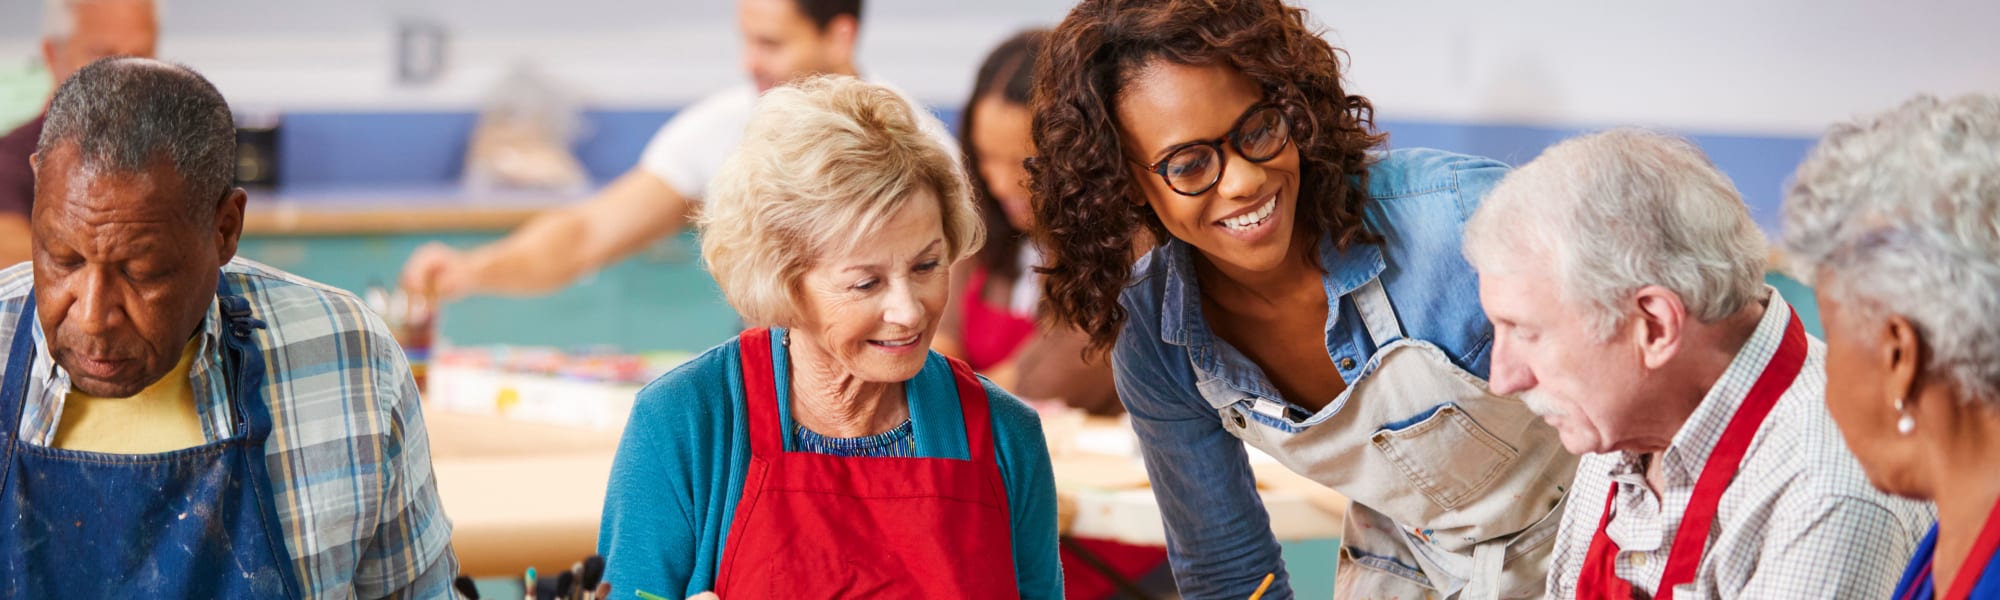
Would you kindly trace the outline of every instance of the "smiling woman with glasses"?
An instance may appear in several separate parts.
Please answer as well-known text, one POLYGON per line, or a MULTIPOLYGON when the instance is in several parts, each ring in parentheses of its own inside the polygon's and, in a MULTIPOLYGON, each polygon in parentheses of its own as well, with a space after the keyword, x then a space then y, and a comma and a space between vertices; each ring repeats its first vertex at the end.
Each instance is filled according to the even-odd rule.
POLYGON ((1340 52, 1315 33, 1304 11, 1275 0, 1083 0, 1049 37, 1035 88, 1035 154, 1029 165, 1038 243, 1047 250, 1045 289, 1048 313, 1090 335, 1095 350, 1111 354, 1119 397, 1130 412, 1166 523, 1172 568, 1186 598, 1243 598, 1275 574, 1265 598, 1290 598, 1291 590, 1246 457, 1245 442, 1352 500, 1338 569, 1340 598, 1540 598, 1551 541, 1575 464, 1550 428, 1520 403, 1485 392, 1493 332, 1478 303, 1477 279, 1459 251, 1463 222, 1508 169, 1497 161, 1424 149, 1385 150, 1368 100, 1342 89, 1340 52), (1147 237, 1164 242, 1133 265, 1131 243, 1147 237))

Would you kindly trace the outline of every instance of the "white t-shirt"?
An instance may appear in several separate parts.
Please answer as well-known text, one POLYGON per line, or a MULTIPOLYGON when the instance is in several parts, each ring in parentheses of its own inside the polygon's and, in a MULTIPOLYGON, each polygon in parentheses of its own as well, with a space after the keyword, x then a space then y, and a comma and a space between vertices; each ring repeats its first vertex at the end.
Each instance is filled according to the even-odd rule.
MULTIPOLYGON (((639 160, 638 167, 661 179, 688 200, 697 202, 705 196, 708 184, 740 143, 754 109, 757 93, 753 85, 743 84, 712 94, 674 116, 649 142, 639 160)), ((920 117, 920 125, 940 140, 957 156, 959 151, 956 141, 942 123, 924 106, 893 86, 871 81, 888 87, 903 97, 920 117)))

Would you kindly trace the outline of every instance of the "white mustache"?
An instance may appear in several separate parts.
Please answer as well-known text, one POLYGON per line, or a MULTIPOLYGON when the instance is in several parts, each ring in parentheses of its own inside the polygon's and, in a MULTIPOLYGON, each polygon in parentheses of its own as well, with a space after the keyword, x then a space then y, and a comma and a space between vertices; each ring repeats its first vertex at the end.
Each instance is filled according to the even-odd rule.
POLYGON ((1533 412, 1539 416, 1560 418, 1565 416, 1565 412, 1558 407, 1552 400, 1537 390, 1529 390, 1517 394, 1518 398, 1533 412))

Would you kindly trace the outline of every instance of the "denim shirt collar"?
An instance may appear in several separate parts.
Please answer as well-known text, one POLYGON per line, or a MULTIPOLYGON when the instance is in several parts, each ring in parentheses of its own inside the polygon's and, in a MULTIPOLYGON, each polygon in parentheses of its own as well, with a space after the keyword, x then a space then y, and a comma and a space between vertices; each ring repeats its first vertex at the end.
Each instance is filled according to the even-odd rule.
MULTIPOLYGON (((1241 353, 1228 354, 1223 351, 1223 341, 1215 339, 1203 316, 1198 282, 1195 278, 1192 247, 1177 239, 1168 241, 1156 257, 1162 261, 1166 277, 1161 302, 1161 339, 1167 343, 1185 348, 1197 375, 1197 386, 1209 404, 1218 409, 1243 399, 1247 396, 1277 400, 1283 398, 1241 353)), ((1340 322, 1340 298, 1380 276, 1385 267, 1380 247, 1372 244, 1356 244, 1344 252, 1337 251, 1329 239, 1322 239, 1318 245, 1329 307, 1325 333, 1328 346, 1350 334, 1342 328, 1361 327, 1359 322, 1340 322)))
MULTIPOLYGON (((1209 346, 1209 329, 1201 313, 1201 299, 1192 256, 1194 249, 1187 243, 1178 239, 1169 239, 1157 257, 1163 262, 1165 276, 1161 315, 1161 341, 1191 349, 1209 346)), ((1355 244, 1342 253, 1332 241, 1323 237, 1317 245, 1321 266, 1325 271, 1322 281, 1326 289, 1330 310, 1337 315, 1338 299, 1377 278, 1386 269, 1380 246, 1373 244, 1355 244)))

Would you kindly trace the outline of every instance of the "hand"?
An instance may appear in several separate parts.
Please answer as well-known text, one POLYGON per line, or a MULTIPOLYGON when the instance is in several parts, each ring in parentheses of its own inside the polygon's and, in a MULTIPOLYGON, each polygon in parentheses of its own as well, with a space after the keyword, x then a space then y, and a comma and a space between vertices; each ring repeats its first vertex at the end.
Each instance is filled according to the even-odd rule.
POLYGON ((417 248, 403 268, 400 284, 404 289, 418 294, 433 295, 440 301, 453 301, 463 298, 474 291, 473 268, 469 255, 439 242, 431 242, 417 248))

